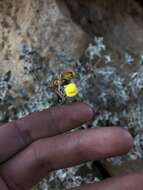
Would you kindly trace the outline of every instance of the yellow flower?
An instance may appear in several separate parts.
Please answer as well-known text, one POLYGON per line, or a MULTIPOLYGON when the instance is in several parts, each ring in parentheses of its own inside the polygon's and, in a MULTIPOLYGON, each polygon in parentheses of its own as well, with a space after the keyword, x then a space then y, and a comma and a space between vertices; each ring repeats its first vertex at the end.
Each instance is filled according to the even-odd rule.
POLYGON ((70 97, 74 97, 78 95, 79 91, 79 90, 75 83, 71 83, 69 84, 64 87, 64 91, 66 95, 66 96, 70 97))

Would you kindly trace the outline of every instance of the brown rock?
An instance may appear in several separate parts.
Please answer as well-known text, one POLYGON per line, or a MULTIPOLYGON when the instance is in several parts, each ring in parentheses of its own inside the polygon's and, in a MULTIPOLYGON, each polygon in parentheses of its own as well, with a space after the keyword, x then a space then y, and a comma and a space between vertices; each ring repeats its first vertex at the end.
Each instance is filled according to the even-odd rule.
POLYGON ((68 11, 64 5, 54 0, 40 0, 36 1, 32 0, 27 0, 23 1, 17 0, 16 1, 12 0, 2 0, 0 3, 0 66, 0 73, 6 72, 10 70, 17 76, 19 80, 25 80, 23 70, 23 66, 22 61, 20 58, 23 46, 25 45, 29 47, 38 49, 38 54, 46 59, 48 56, 49 49, 52 48, 56 51, 65 51, 74 58, 79 58, 87 43, 88 39, 88 35, 84 32, 71 20, 70 15, 68 11))
POLYGON ((118 51, 124 51, 126 50, 140 54, 143 53, 143 28, 142 24, 143 12, 142 6, 140 6, 138 2, 142 2, 141 1, 131 0, 126 1, 122 0, 107 0, 109 1, 103 0, 76 0, 78 1, 70 0, 65 0, 66 3, 70 10, 74 20, 82 26, 84 30, 88 32, 91 36, 97 35, 104 36, 106 41, 108 44, 112 49, 116 49, 118 51))

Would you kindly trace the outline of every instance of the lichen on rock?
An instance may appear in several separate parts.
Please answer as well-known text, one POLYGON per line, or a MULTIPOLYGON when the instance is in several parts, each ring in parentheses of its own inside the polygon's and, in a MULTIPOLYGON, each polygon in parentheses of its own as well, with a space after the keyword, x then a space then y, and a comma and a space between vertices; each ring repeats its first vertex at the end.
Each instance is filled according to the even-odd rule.
MULTIPOLYGON (((98 114, 93 124, 83 125, 85 127, 119 126, 129 129, 135 140, 134 147, 130 153, 122 157, 112 158, 103 162, 108 170, 113 175, 125 172, 122 168, 123 162, 128 163, 128 161, 142 159, 143 157, 143 137, 142 133, 143 129, 143 111, 142 107, 143 87, 143 49, 142 45, 143 37, 143 29, 140 23, 140 18, 142 8, 136 1, 132 0, 129 5, 128 2, 118 1, 117 6, 112 6, 112 0, 105 3, 105 1, 80 1, 31 0, 22 1, 18 0, 6 1, 2 0, 0 3, 0 50, 0 123, 4 123, 10 121, 23 117, 33 112, 42 110, 58 104, 57 97, 49 87, 49 82, 69 68, 73 69, 77 75, 76 83, 80 90, 78 95, 75 101, 83 101, 89 103, 98 114), (135 11, 135 16, 132 12, 135 11), (111 13, 114 13, 114 18, 111 13)), ((82 183, 95 180, 95 175, 93 168, 82 165, 74 168, 61 170, 53 173, 41 183, 38 185, 38 189, 53 189, 73 187, 82 183), (83 175, 77 174, 83 167, 88 172, 83 175)), ((70 97, 67 102, 71 102, 70 97)))

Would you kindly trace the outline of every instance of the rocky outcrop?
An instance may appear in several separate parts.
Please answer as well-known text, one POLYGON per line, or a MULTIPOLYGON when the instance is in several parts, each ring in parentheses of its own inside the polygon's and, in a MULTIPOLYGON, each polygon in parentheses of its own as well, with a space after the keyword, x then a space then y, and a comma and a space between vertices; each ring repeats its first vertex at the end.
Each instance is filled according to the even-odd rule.
MULTIPOLYGON (((104 126, 111 126, 118 125, 129 129, 134 137, 135 141, 135 145, 132 151, 124 157, 112 158, 103 163, 111 175, 115 175, 142 170, 143 162, 138 160, 143 158, 143 153, 142 149, 143 145, 143 108, 143 44, 143 26, 142 22, 143 14, 142 2, 138 0, 107 0, 23 0, 1 0, 0 3, 0 122, 6 122, 23 117, 32 112, 42 110, 51 106, 57 104, 57 98, 48 87, 51 80, 69 67, 75 70, 78 76, 76 81, 80 89, 78 100, 87 102, 93 106, 99 114, 96 118, 91 127, 104 126)), ((91 167, 83 165, 85 171, 89 170, 90 176, 85 174, 85 177, 79 175, 79 167, 60 171, 53 174, 46 180, 44 180, 44 185, 40 185, 40 188, 52 188, 54 179, 64 188, 77 184, 78 185, 84 181, 93 181, 95 176, 91 167), (64 182, 62 180, 68 179, 73 176, 72 183, 64 182), (47 180, 52 180, 48 187, 47 180), (76 182, 73 175, 77 175, 76 182)))
POLYGON ((127 50, 133 52, 143 54, 143 37, 142 32, 143 28, 142 23, 143 14, 142 9, 142 5, 141 7, 139 3, 142 1, 129 0, 125 1, 123 0, 119 1, 111 0, 108 1, 104 0, 76 0, 78 1, 70 0, 64 0, 66 3, 70 11, 73 18, 78 24, 82 26, 84 30, 88 32, 90 35, 94 36, 94 34, 104 36, 106 43, 113 49, 117 51, 125 51, 127 50))
POLYGON ((55 0, 35 0, 28 0, 24 1, 16 0, 8 1, 10 0, 2 0, 0 3, 0 73, 6 72, 10 70, 18 77, 18 80, 25 80, 24 73, 24 69, 22 56, 26 50, 29 51, 33 48, 37 50, 39 55, 46 61, 49 57, 49 49, 53 49, 59 52, 64 51, 74 58, 76 59, 79 58, 85 47, 88 41, 88 35, 75 24, 71 19, 68 11, 66 7, 61 3, 57 4, 55 0))

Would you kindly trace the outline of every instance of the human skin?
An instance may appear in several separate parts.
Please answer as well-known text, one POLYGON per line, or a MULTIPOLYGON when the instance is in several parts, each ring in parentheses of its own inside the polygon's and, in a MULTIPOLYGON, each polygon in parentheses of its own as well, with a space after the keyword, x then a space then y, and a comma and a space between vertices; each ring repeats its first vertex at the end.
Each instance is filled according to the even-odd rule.
MULTIPOLYGON (((31 188, 45 176, 47 176, 51 171, 72 166, 91 160, 97 160, 127 153, 133 147, 133 141, 131 136, 128 131, 118 127, 105 127, 98 129, 88 129, 72 132, 71 129, 74 129, 93 119, 94 113, 88 105, 83 103, 76 103, 74 104, 56 107, 37 113, 35 113, 23 119, 12 122, 0 127, 0 186, 0 190, 27 190, 31 188)), ((94 184, 72 189, 73 190, 143 190, 143 174, 140 173, 116 178, 111 178, 94 184)))

